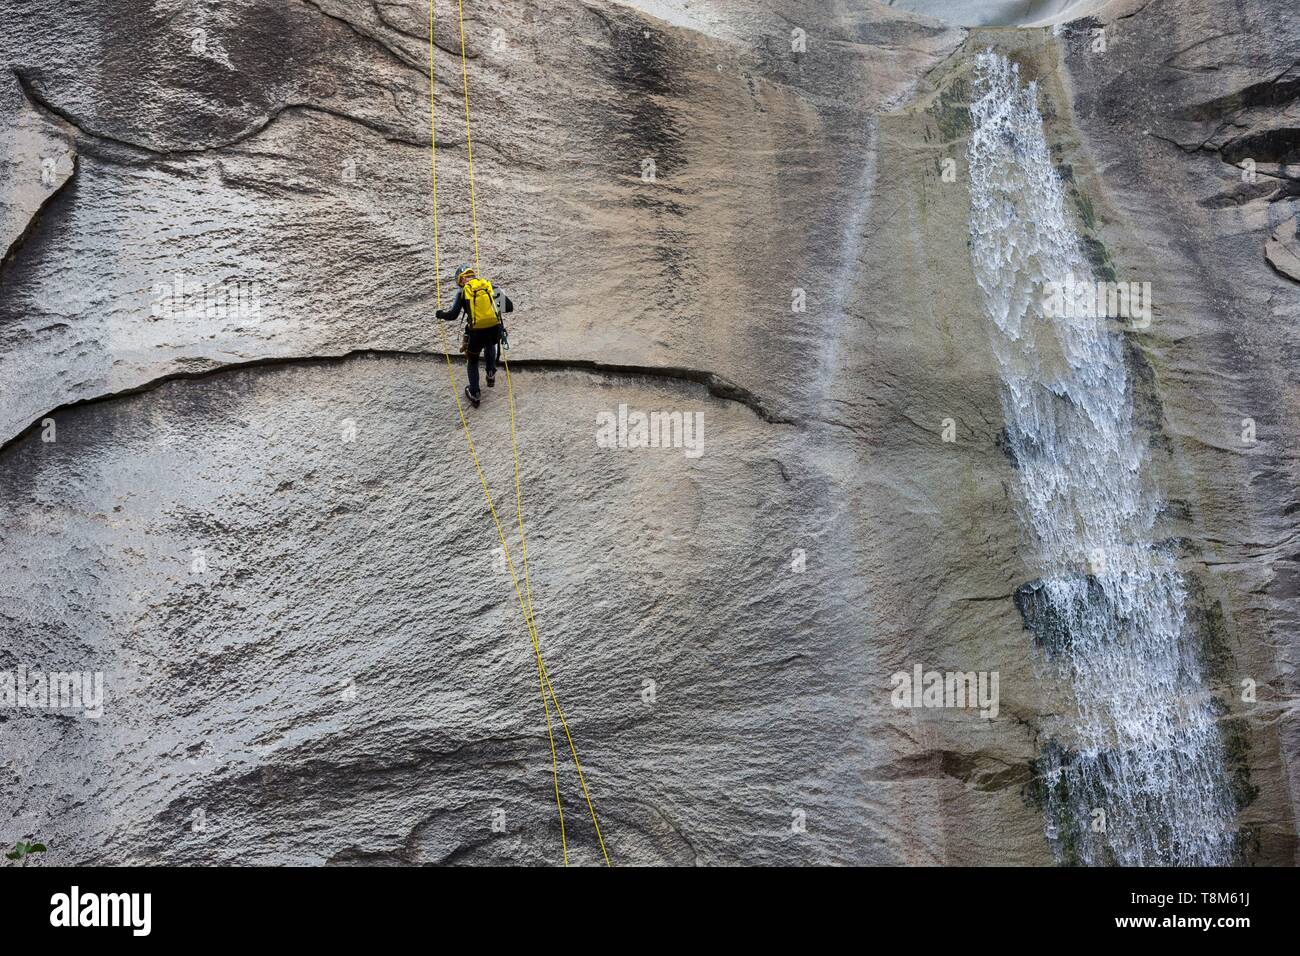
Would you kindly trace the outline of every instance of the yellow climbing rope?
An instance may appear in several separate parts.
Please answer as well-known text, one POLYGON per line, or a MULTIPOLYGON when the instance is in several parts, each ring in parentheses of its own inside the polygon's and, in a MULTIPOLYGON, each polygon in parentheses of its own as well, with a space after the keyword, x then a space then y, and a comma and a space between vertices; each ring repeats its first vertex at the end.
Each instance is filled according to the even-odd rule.
MULTIPOLYGON (((606 866, 611 865, 572 736, 541 654, 533 606, 522 510, 521 474, 516 425, 516 408, 508 360, 501 354, 506 376, 515 475, 516 507, 524 581, 522 590, 500 519, 475 447, 456 383, 445 331, 438 321, 449 381, 469 450, 483 490, 533 647, 546 719, 552 759, 553 784, 561 829, 564 863, 568 866, 567 837, 558 781, 558 762, 551 717, 552 703, 561 723, 606 866)), ((436 297, 437 307, 441 309, 441 284, 437 198, 436 121, 433 26, 434 22, 433 0, 429 2, 429 80, 431 139, 431 159, 436 297)), ((480 264, 473 163, 470 100, 465 37, 463 0, 458 0, 458 16, 461 46, 460 50, 465 108, 468 170, 476 272, 480 264)))
POLYGON ((480 270, 479 247, 477 224, 475 185, 473 170, 473 148, 471 128, 469 89, 465 37, 463 0, 457 0, 460 41, 460 47, 466 123, 467 157, 471 210, 471 218, 473 235, 475 268, 476 272, 480 270))

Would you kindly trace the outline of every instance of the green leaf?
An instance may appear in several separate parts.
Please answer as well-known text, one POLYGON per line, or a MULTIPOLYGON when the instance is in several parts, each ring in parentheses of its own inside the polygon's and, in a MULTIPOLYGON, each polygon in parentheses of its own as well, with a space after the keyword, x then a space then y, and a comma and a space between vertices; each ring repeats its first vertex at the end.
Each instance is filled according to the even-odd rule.
POLYGON ((46 852, 46 846, 40 843, 23 841, 21 840, 16 843, 14 850, 5 854, 6 859, 13 860, 21 860, 30 854, 35 853, 46 852))

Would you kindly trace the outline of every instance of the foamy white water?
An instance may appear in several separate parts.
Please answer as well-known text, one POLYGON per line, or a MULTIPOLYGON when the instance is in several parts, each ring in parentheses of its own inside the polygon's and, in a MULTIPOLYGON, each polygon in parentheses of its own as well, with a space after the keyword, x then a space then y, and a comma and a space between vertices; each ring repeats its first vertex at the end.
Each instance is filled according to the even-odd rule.
POLYGON ((1009 444, 1019 464, 1019 506, 1042 578, 1035 610, 1046 639, 1044 666, 1072 686, 1078 705, 1043 726, 1047 833, 1061 859, 1089 864, 1210 865, 1233 862, 1236 812, 1225 772, 1224 747, 1186 619, 1186 585, 1172 558, 1155 547, 1159 491, 1144 485, 1145 441, 1134 427, 1132 397, 1121 337, 1102 318, 1047 314, 1042 302, 1046 284, 1094 279, 1046 143, 1035 83, 1022 83, 1018 66, 990 51, 977 56, 969 160, 971 175, 971 251, 1005 385, 1003 401, 1009 444))

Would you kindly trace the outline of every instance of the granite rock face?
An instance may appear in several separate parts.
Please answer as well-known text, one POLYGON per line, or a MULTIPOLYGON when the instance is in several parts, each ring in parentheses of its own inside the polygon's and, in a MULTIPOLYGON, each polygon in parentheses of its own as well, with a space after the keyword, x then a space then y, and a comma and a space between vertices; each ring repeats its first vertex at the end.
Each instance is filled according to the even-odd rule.
MULTIPOLYGON (((1153 282, 1158 312, 1149 328, 1123 332, 1180 563, 1196 589, 1189 620, 1223 717, 1248 862, 1295 862, 1298 736, 1295 687, 1297 411, 1293 76, 1300 40, 1281 3, 1042 4, 1016 23, 1064 21, 1045 29, 963 29, 985 14, 945 21, 879 4, 672 0, 466 3, 476 219, 472 215, 456 5, 435 1, 432 31, 439 241, 435 252, 430 166, 430 9, 422 3, 321 0, 67 4, 37 0, 0 30, 0 236, 0 671, 102 673, 103 716, 30 707, 0 708, 0 795, 6 840, 38 835, 60 863, 562 863, 546 727, 533 651, 452 399, 465 377, 430 314, 452 294, 451 267, 474 258, 517 303, 509 327, 529 565, 541 645, 614 863, 1054 863, 1042 801, 1043 722, 1069 694, 1045 678, 1022 598, 1037 576, 1016 514, 997 367, 967 248, 971 203, 963 163, 971 56, 995 46, 1039 80, 1047 134, 1098 262, 1153 282), (891 676, 914 668, 999 674, 998 711, 892 707, 891 676), (609 447, 610 425, 643 411, 695 427, 671 448, 609 447)), ((513 554, 519 554, 505 374, 468 421, 513 554)), ((572 862, 602 859, 563 737, 559 777, 572 862)))

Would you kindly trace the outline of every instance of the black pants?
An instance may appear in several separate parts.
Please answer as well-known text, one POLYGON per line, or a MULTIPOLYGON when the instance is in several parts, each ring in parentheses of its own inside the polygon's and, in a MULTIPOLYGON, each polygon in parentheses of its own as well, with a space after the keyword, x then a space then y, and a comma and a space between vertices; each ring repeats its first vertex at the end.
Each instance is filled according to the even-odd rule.
POLYGON ((468 335, 467 362, 468 376, 471 393, 476 396, 480 395, 479 380, 479 353, 483 351, 487 377, 495 378, 500 340, 501 328, 499 324, 490 328, 478 330, 470 329, 468 335))

